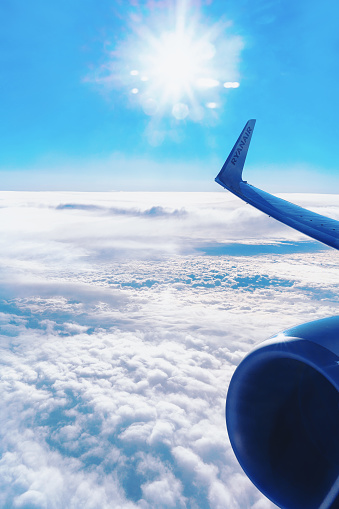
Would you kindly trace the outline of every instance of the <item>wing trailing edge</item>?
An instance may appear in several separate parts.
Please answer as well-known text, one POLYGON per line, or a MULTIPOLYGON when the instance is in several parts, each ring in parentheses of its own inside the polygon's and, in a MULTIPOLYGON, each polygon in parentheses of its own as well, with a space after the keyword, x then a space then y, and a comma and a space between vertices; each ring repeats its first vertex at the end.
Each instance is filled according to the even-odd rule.
POLYGON ((215 179, 216 182, 249 204, 281 222, 323 243, 336 249, 339 249, 339 221, 318 214, 270 194, 255 187, 242 180, 242 173, 249 145, 253 132, 255 121, 253 119, 248 121, 219 173, 215 179))

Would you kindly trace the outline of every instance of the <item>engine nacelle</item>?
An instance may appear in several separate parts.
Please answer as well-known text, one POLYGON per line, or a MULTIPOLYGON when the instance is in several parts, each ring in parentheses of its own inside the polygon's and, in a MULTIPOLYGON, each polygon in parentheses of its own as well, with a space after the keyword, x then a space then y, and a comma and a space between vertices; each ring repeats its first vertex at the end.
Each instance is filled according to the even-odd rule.
POLYGON ((286 509, 339 509, 339 316, 307 323, 287 330, 262 343, 243 360, 236 370, 230 383, 226 404, 226 423, 231 444, 242 468, 257 488, 279 507, 286 509))

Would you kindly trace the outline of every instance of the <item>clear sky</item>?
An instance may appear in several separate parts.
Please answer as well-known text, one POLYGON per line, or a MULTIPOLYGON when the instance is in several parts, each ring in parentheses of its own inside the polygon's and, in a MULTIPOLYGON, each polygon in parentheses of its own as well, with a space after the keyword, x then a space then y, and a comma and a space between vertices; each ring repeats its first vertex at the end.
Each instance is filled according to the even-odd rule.
POLYGON ((57 0, 2 0, 0 7, 1 40, 0 55, 2 72, 0 102, 1 120, 0 189, 93 190, 218 190, 213 180, 244 124, 250 118, 258 118, 248 159, 246 179, 273 192, 289 191, 339 192, 339 152, 337 148, 338 74, 339 34, 337 28, 339 5, 333 0, 319 1, 239 0, 158 0, 100 0, 57 0))

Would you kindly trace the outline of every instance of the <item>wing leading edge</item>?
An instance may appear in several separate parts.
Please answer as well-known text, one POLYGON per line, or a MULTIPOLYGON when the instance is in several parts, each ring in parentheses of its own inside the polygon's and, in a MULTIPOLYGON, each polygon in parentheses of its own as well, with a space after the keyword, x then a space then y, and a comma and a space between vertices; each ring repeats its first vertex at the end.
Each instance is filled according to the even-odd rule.
POLYGON ((270 216, 287 225, 323 243, 336 249, 339 249, 339 221, 320 215, 263 191, 253 186, 242 180, 242 172, 255 123, 255 120, 249 120, 238 139, 224 165, 215 179, 216 182, 246 202, 270 216))

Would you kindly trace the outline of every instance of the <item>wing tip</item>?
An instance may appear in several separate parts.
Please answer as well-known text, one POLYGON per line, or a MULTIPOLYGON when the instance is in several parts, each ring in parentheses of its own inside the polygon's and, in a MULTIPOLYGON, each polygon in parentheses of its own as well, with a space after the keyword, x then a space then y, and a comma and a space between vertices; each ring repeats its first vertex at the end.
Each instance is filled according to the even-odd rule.
POLYGON ((239 184, 242 180, 242 173, 248 149, 256 122, 256 119, 249 119, 246 123, 241 133, 222 168, 214 180, 222 186, 233 191, 239 189, 239 184))

